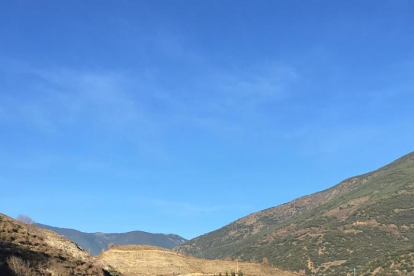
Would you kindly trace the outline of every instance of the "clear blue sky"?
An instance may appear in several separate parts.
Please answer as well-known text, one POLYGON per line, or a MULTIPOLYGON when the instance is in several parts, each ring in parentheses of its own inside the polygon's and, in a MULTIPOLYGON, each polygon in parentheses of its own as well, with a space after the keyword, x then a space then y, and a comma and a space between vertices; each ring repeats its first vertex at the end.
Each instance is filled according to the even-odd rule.
POLYGON ((345 178, 370 171, 414 150, 414 1, 227 1, 169 1, 29 1, 1 1, 0 9, 0 212, 14 217, 25 214, 42 223, 90 232, 120 232, 138 230, 179 234, 188 239, 216 229, 238 218, 332 186, 345 178))

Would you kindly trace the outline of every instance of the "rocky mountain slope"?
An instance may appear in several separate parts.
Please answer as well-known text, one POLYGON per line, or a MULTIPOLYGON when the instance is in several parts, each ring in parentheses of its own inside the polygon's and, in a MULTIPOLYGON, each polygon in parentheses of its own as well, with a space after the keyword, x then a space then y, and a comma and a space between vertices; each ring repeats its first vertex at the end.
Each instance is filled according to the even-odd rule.
POLYGON ((104 250, 108 249, 108 244, 121 245, 129 244, 132 245, 150 245, 157 246, 169 249, 182 244, 187 241, 187 240, 177 235, 171 234, 154 234, 141 231, 135 231, 124 233, 86 233, 72 229, 60 228, 41 224, 37 224, 38 228, 49 229, 71 240, 87 251, 94 255, 98 255, 104 250))
POLYGON ((291 202, 250 215, 213 232, 203 235, 175 248, 176 251, 211 258, 237 257, 243 260, 259 260, 264 257, 268 258, 270 263, 279 267, 312 275, 345 275, 355 268, 359 275, 398 275, 411 272, 414 262, 413 254, 414 232, 414 153, 411 153, 376 171, 348 179, 333 187, 324 191, 297 199, 291 202))
POLYGON ((39 229, 33 225, 29 225, 0 214, 0 276, 22 275, 29 276, 60 276, 58 275, 73 276, 89 275, 98 276, 111 275, 108 270, 103 269, 99 264, 98 266, 96 260, 74 243, 59 235, 51 231, 39 229))
POLYGON ((102 261, 109 264, 127 276, 154 275, 216 275, 234 272, 238 269, 245 275, 266 276, 276 275, 283 276, 297 276, 297 274, 266 266, 260 264, 236 262, 237 261, 208 260, 198 259, 169 250, 157 247, 143 246, 116 246, 105 252, 99 257, 102 261))

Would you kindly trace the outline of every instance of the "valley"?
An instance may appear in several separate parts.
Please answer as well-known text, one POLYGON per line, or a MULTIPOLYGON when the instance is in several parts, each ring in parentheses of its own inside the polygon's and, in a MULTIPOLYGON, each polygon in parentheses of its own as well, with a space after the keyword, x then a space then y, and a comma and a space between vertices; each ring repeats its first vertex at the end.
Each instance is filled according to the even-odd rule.
POLYGON ((299 198, 291 202, 249 215, 219 229, 188 241, 176 235, 153 234, 136 231, 122 234, 84 233, 80 231, 33 224, 29 218, 26 222, 16 220, 0 214, 0 276, 9 276, 12 268, 10 257, 17 257, 33 275, 57 276, 62 275, 126 275, 230 275, 237 272, 247 276, 346 275, 355 270, 360 275, 407 275, 413 272, 414 262, 414 152, 372 172, 347 179, 327 190, 299 198), (173 250, 146 244, 150 239, 140 239, 140 237, 156 237, 158 242, 167 240, 176 245, 173 250), (92 243, 98 244, 101 254, 93 256, 83 247, 92 243), (130 240, 141 245, 125 244, 130 240))

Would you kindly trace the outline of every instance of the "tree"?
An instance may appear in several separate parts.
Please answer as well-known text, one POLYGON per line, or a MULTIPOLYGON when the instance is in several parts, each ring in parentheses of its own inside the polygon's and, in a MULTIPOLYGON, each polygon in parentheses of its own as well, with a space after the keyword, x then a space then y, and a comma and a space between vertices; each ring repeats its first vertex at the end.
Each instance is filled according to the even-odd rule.
POLYGON ((264 266, 268 266, 269 264, 269 262, 267 258, 265 257, 263 257, 262 263, 264 266))
POLYGON ((114 244, 113 243, 109 243, 108 245, 108 249, 112 249, 114 246, 114 244))
POLYGON ((20 258, 15 256, 12 256, 7 259, 7 263, 10 269, 14 272, 16 276, 32 276, 33 274, 33 272, 28 262, 20 258))
POLYGON ((18 214, 17 220, 21 221, 22 222, 27 225, 34 225, 35 223, 35 221, 31 218, 28 216, 20 214, 19 216, 18 214))

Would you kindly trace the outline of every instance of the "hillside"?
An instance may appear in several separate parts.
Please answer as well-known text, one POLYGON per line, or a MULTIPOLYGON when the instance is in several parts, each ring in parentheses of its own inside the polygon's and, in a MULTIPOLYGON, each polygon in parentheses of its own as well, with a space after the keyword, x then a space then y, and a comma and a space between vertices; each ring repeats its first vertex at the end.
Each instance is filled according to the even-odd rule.
POLYGON ((141 231, 135 231, 124 233, 86 233, 72 229, 60 228, 41 224, 37 224, 38 228, 49 229, 67 238, 76 243, 81 247, 93 255, 97 255, 101 253, 103 249, 108 249, 108 244, 121 245, 127 244, 136 245, 152 245, 170 249, 183 243, 187 240, 175 234, 154 234, 141 231))
POLYGON ((33 225, 29 225, 0 214, 0 276, 11 276, 16 269, 25 271, 23 275, 37 276, 44 275, 54 276, 58 275, 73 276, 89 275, 98 276, 110 276, 109 272, 101 268, 89 254, 80 248, 74 243, 59 235, 51 231, 39 229, 33 225), (10 258, 14 259, 13 265, 10 258), (12 266, 16 267, 13 271, 12 266))
POLYGON ((215 231, 196 238, 174 249, 177 251, 212 258, 238 257, 244 260, 259 260, 264 257, 268 258, 270 263, 282 268, 314 275, 345 275, 355 267, 359 274, 397 275, 411 271, 413 262, 414 220, 414 153, 411 153, 373 172, 350 178, 327 190, 297 199, 288 203, 252 214, 215 231))
MULTIPOLYGON (((191 256, 187 256, 173 251, 157 247, 143 246, 116 246, 105 252, 99 257, 102 261, 109 264, 127 276, 152 275, 188 275, 217 274, 222 273, 223 276, 228 272, 229 274, 237 269, 237 264, 235 261, 207 260, 197 259, 191 256)), ((280 270, 276 268, 268 267, 260 264, 246 263, 238 262, 238 269, 245 275, 266 276, 274 276, 278 275, 283 276, 293 276, 298 275, 293 273, 280 270)))

